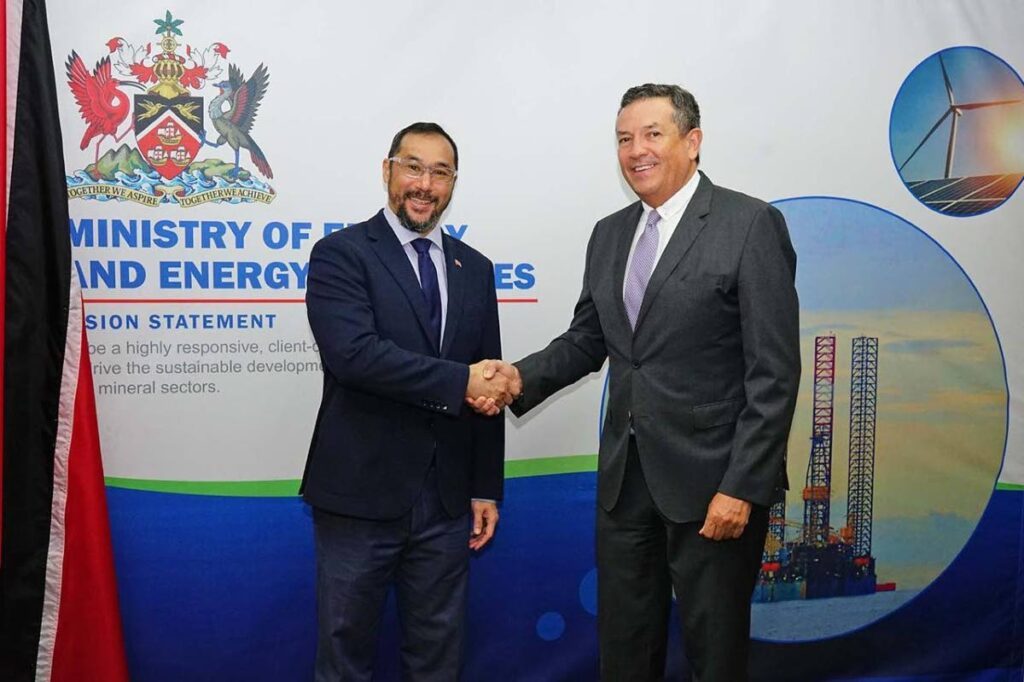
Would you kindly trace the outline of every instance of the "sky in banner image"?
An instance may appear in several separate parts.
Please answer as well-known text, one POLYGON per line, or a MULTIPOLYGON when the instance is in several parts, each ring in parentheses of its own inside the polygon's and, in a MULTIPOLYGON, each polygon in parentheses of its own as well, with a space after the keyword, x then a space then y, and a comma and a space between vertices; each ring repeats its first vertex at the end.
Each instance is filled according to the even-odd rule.
MULTIPOLYGON (((788 449, 790 485, 785 512, 788 553, 797 557, 806 519, 802 490, 819 482, 810 480, 811 431, 818 405, 815 398, 816 339, 834 337, 834 355, 824 359, 833 366, 830 400, 822 404, 833 410, 827 452, 831 457, 829 535, 834 543, 853 522, 849 515, 850 486, 860 486, 850 474, 851 422, 863 415, 851 409, 854 338, 878 339, 870 428, 873 436, 867 455, 872 467, 867 486, 873 493, 868 516, 872 529, 866 555, 874 559, 875 584, 892 586, 874 593, 803 601, 785 598, 755 605, 754 634, 775 640, 818 639, 864 626, 918 595, 950 564, 970 537, 992 494, 1004 458, 1008 398, 1004 362, 996 331, 983 301, 958 263, 930 237, 898 216, 862 202, 813 196, 776 202, 787 221, 801 264, 796 278, 801 302, 802 384, 788 449)), ((779 581, 802 580, 795 574, 779 581)))

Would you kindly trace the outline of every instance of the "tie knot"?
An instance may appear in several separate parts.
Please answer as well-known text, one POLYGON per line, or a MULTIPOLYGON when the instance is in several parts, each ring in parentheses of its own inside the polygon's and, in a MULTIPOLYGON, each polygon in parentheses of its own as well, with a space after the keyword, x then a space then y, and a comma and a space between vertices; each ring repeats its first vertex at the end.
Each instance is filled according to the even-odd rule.
POLYGON ((414 248, 419 254, 423 255, 428 253, 432 243, 430 240, 423 238, 417 238, 411 242, 414 248))
POLYGON ((645 229, 649 229, 657 226, 661 218, 657 210, 652 210, 648 217, 646 224, 645 229))

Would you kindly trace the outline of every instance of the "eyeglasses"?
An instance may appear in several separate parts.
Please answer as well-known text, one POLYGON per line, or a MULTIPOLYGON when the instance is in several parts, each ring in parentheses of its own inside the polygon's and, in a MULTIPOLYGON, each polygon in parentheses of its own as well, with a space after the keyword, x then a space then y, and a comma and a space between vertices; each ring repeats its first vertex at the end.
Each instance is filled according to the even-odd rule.
POLYGON ((423 177, 424 173, 428 173, 431 181, 441 184, 451 184, 455 179, 457 171, 446 166, 433 166, 429 167, 415 159, 409 159, 397 156, 395 157, 390 157, 388 161, 399 164, 408 178, 419 179, 423 177))

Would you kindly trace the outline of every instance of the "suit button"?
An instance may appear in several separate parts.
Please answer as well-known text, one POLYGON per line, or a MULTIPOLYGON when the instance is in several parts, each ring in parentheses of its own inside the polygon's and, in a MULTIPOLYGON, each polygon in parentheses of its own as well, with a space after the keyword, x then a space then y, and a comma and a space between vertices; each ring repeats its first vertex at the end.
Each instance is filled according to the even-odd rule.
POLYGON ((641 363, 637 361, 633 361, 632 366, 634 369, 638 369, 641 367, 641 363))

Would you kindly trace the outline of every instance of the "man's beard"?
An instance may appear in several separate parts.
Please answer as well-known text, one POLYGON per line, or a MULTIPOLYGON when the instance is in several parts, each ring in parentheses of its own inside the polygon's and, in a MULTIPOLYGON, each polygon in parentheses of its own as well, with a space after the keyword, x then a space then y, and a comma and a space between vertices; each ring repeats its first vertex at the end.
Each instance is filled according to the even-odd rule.
POLYGON ((438 200, 427 192, 413 190, 405 193, 398 205, 398 209, 396 214, 400 222, 405 228, 418 234, 427 234, 436 226, 447 204, 439 205, 438 200), (434 201, 435 206, 427 220, 420 222, 413 219, 406 210, 405 203, 408 198, 414 198, 434 201))

